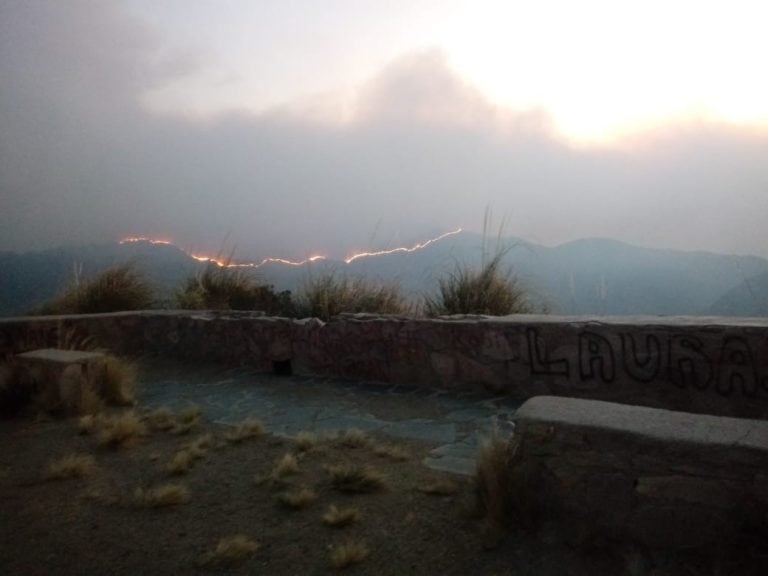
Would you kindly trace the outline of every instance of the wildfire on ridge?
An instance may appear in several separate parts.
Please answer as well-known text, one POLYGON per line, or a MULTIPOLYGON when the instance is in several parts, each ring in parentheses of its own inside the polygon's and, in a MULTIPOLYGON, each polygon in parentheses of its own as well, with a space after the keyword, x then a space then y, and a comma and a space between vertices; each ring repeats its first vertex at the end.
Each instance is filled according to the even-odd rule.
POLYGON ((411 253, 417 251, 426 247, 445 238, 459 233, 463 231, 460 227, 456 229, 445 233, 435 238, 426 241, 422 243, 418 243, 411 247, 398 247, 393 249, 368 252, 362 252, 354 254, 346 258, 344 261, 347 265, 358 259, 369 257, 386 255, 398 253, 411 253))
POLYGON ((168 240, 158 239, 154 239, 146 237, 127 237, 120 240, 118 244, 135 243, 139 243, 143 242, 153 244, 166 245, 170 245, 173 243, 168 240))
MULTIPOLYGON (((314 262, 325 260, 326 256, 314 255, 300 261, 294 261, 282 258, 270 257, 265 258, 259 262, 234 263, 220 258, 186 252, 191 257, 201 262, 207 262, 215 264, 220 267, 233 268, 258 268, 266 264, 274 263, 292 266, 302 266, 314 262)), ((401 247, 385 250, 355 253, 347 257, 344 261, 347 265, 358 259, 400 253, 411 253, 422 249, 449 236, 458 234, 464 230, 460 227, 456 229, 445 233, 421 243, 416 244, 410 247, 401 247)), ((171 245, 171 241, 141 237, 127 237, 120 240, 119 244, 144 242, 155 244, 171 245)))

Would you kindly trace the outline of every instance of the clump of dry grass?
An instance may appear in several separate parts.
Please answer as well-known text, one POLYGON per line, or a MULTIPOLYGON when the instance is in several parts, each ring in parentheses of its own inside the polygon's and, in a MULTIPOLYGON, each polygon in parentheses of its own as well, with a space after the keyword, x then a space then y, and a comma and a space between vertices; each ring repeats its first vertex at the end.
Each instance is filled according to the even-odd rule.
POLYGON ((373 451, 375 455, 397 461, 406 461, 410 459, 410 453, 405 449, 399 446, 380 444, 373 447, 373 451))
POLYGON ((242 562, 259 548, 259 544, 245 535, 236 535, 223 538, 218 542, 215 548, 202 556, 201 561, 202 564, 217 564, 231 566, 236 565, 242 562))
POLYGON ((276 463, 272 471, 272 478, 276 479, 280 479, 288 475, 294 474, 298 474, 300 471, 297 458, 292 453, 285 453, 276 463))
POLYGON ((333 487, 338 490, 343 492, 366 493, 374 492, 383 489, 385 485, 385 477, 379 472, 370 467, 351 464, 342 464, 328 467, 333 487))
POLYGON ((458 485, 452 480, 445 478, 436 478, 418 487, 417 490, 426 494, 435 495, 450 495, 456 493, 458 489, 458 485))
POLYGON ((510 488, 512 481, 512 463, 513 451, 509 442, 502 438, 498 430, 494 429, 488 438, 481 443, 477 456, 475 482, 478 502, 481 511, 492 526, 501 527, 507 523, 508 517, 512 502, 512 492, 510 488))
POLYGON ((299 488, 301 489, 290 490, 282 493, 277 498, 280 503, 285 506, 292 509, 303 509, 314 503, 318 498, 317 492, 310 488, 299 488))
POLYGON ((134 493, 134 497, 139 504, 151 507, 165 507, 183 504, 190 501, 190 495, 188 490, 185 485, 168 483, 149 489, 137 488, 134 493))
POLYGON ((306 452, 311 450, 317 445, 318 439, 316 435, 312 433, 303 431, 298 433, 294 440, 297 449, 302 452, 306 452))
POLYGON ((360 516, 359 509, 351 507, 338 509, 335 505, 330 505, 327 511, 322 517, 323 524, 332 527, 340 528, 348 525, 358 520, 360 516))
POLYGON ((49 464, 47 478, 52 479, 81 478, 90 475, 95 471, 96 467, 95 459, 90 455, 73 453, 53 461, 49 464))
POLYGON ((170 430, 175 427, 177 423, 175 415, 168 407, 160 407, 145 415, 144 419, 146 420, 151 430, 164 431, 170 430))
POLYGON ((102 370, 100 376, 100 385, 101 395, 108 404, 120 406, 125 406, 132 405, 136 402, 137 379, 137 370, 136 365, 123 359, 108 355, 105 357, 102 370))
POLYGON ((115 448, 128 446, 136 442, 146 434, 146 427, 135 412, 131 411, 122 414, 110 417, 106 417, 101 420, 99 436, 99 444, 115 448))
POLYGON ((203 411, 198 405, 192 404, 178 413, 176 424, 171 429, 172 434, 183 435, 187 434, 198 425, 202 418, 203 411))
POLYGON ((336 439, 336 443, 341 446, 348 448, 361 448, 366 446, 369 444, 370 440, 367 434, 360 429, 352 428, 339 433, 336 439))
POLYGON ((224 437, 229 443, 239 443, 247 439, 257 438, 265 434, 266 430, 265 426, 260 420, 254 419, 247 419, 238 425, 234 431, 224 437))
POLYGON ((85 435, 89 435, 95 432, 103 423, 103 417, 99 414, 89 414, 79 418, 77 426, 79 434, 85 435))
POLYGON ((366 559, 369 555, 370 551, 364 543, 350 540, 332 547, 330 552, 329 561, 332 567, 338 569, 343 569, 351 565, 359 563, 366 559))
POLYGON ((169 473, 175 475, 180 475, 188 473, 191 469, 195 459, 192 453, 186 450, 178 451, 166 467, 169 473))

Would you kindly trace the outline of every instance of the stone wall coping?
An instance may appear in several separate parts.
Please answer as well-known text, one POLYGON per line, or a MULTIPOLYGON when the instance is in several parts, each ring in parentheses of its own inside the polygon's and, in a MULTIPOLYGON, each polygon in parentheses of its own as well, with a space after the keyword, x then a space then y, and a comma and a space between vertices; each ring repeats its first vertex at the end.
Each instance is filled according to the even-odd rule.
POLYGON ((27 352, 17 355, 20 359, 59 364, 84 364, 93 361, 104 359, 104 354, 99 352, 94 352, 71 350, 47 348, 49 349, 40 349, 27 352))
POLYGON ((706 444, 714 447, 755 449, 768 454, 768 421, 697 414, 594 400, 549 396, 537 396, 526 401, 516 412, 515 419, 518 424, 527 423, 546 425, 563 425, 636 435, 669 443, 683 443, 706 444))
MULTIPOLYGON (((510 326, 571 324, 575 326, 592 325, 636 326, 659 327, 694 327, 698 328, 715 327, 750 327, 768 329, 768 318, 669 316, 566 316, 529 314, 500 317, 486 316, 444 316, 432 319, 368 314, 342 314, 334 320, 356 322, 379 321, 425 323, 443 324, 447 323, 492 325, 501 327, 510 326)), ((144 310, 96 314, 48 316, 28 316, 0 318, 0 324, 7 324, 25 322, 60 321, 72 319, 116 317, 188 317, 202 319, 252 319, 268 321, 282 320, 305 324, 309 319, 290 319, 267 316, 262 312, 240 311, 190 310, 144 310)))

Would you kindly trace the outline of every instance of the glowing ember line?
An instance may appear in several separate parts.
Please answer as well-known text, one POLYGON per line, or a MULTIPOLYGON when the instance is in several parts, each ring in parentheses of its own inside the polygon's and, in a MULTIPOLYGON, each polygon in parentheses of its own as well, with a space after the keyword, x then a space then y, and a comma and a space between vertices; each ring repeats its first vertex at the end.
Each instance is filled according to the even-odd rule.
MULTIPOLYGON (((299 261, 294 261, 282 258, 270 257, 265 258, 259 262, 234 263, 200 254, 185 252, 192 258, 201 262, 211 263, 224 268, 258 268, 271 263, 298 267, 315 262, 325 260, 327 256, 315 255, 299 261)), ((349 264, 358 259, 399 253, 412 253, 427 247, 447 237, 458 234, 463 231, 461 227, 410 247, 399 247, 387 250, 356 253, 346 258, 344 262, 349 264)), ((120 240, 120 244, 145 242, 150 244, 171 245, 171 241, 144 237, 127 237, 120 240)))
POLYGON ((313 262, 325 260, 326 256, 316 255, 300 261, 294 261, 286 259, 270 257, 264 259, 260 262, 231 263, 215 258, 193 254, 188 254, 193 258, 199 261, 214 263, 220 267, 233 268, 258 268, 269 263, 275 263, 292 266, 302 266, 313 262))
POLYGON ((118 244, 135 243, 141 243, 143 242, 152 244, 167 245, 171 245, 173 242, 166 240, 154 239, 146 237, 127 237, 120 240, 118 244))
POLYGON ((371 252, 363 252, 354 254, 345 259, 344 263, 349 264, 356 260, 363 258, 386 255, 398 253, 411 253, 422 249, 447 237, 458 234, 463 231, 461 227, 454 230, 447 232, 435 238, 426 241, 422 243, 418 243, 411 247, 400 247, 388 250, 383 250, 371 252))

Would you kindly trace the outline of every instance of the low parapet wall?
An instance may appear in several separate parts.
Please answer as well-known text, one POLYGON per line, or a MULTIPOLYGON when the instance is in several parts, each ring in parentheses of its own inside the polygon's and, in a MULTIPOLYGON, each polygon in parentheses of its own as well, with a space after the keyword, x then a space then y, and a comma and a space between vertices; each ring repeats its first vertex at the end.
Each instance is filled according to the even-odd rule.
POLYGON ((762 542, 768 534, 768 421, 700 415, 571 398, 537 397, 525 402, 515 414, 516 427, 512 444, 511 480, 519 511, 524 511, 524 520, 542 523, 552 519, 575 540, 590 540, 596 537, 630 539, 654 547, 705 547, 716 549, 742 539, 762 542))
POLYGON ((442 387, 486 390, 523 399, 539 395, 574 396, 695 412, 768 418, 768 319, 609 317, 590 318, 522 315, 510 317, 455 317, 431 320, 348 314, 326 324, 316 319, 292 320, 245 313, 150 311, 145 312, 74 316, 0 319, 0 354, 6 355, 36 348, 63 347, 89 336, 93 343, 118 353, 246 364, 260 369, 442 387))

